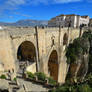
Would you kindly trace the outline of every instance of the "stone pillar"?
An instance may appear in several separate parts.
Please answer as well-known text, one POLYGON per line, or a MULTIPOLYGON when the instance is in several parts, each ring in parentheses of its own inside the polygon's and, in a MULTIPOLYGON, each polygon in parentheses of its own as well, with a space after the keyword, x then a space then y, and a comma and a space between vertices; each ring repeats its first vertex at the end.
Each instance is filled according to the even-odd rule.
POLYGON ((67 74, 68 66, 65 59, 64 59, 59 63, 59 67, 58 78, 58 82, 62 84, 65 83, 66 76, 67 74))
MULTIPOLYGON (((61 84, 65 83, 65 80, 67 72, 67 65, 66 61, 65 52, 63 50, 63 45, 60 45, 60 41, 61 33, 61 26, 59 29, 59 34, 58 43, 59 41, 58 50, 59 54, 58 55, 58 69, 59 67, 58 72, 58 82, 61 84)), ((68 31, 68 43, 69 43, 69 35, 70 33, 68 29, 68 31)), ((68 44, 67 44, 67 45, 68 45, 68 44)))
POLYGON ((36 39, 36 67, 38 73, 39 71, 39 51, 38 38, 38 27, 36 25, 35 29, 36 39))
POLYGON ((45 74, 46 66, 45 62, 47 61, 45 61, 46 55, 46 50, 45 37, 45 29, 44 28, 40 28, 36 30, 38 31, 37 35, 38 33, 37 37, 38 43, 37 41, 38 49, 38 55, 39 63, 38 61, 39 66, 39 70, 40 72, 44 72, 45 74))

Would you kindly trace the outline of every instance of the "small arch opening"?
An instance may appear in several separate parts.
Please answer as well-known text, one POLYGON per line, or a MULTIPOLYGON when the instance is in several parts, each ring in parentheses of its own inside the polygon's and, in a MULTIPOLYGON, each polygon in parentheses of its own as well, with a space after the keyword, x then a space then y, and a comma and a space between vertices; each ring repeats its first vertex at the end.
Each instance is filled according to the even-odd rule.
POLYGON ((63 45, 67 45, 68 43, 68 35, 65 33, 63 37, 63 45))

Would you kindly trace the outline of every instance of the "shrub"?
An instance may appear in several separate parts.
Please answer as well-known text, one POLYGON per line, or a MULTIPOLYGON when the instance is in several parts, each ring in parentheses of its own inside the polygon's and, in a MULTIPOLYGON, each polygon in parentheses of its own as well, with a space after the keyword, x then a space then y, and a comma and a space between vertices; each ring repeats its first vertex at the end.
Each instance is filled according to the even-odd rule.
POLYGON ((16 77, 12 80, 16 81, 17 80, 16 77))
MULTIPOLYGON (((89 70, 88 68, 88 73, 91 73, 92 71, 92 55, 90 53, 89 58, 89 68, 88 66, 89 70)), ((92 54, 92 49, 91 52, 92 54)))
POLYGON ((53 89, 51 90, 47 91, 49 92, 57 92, 53 89))
POLYGON ((75 49, 74 44, 70 44, 67 49, 66 52, 67 62, 68 64, 73 63, 74 63, 74 60, 75 62, 77 57, 76 54, 76 47, 75 49))
POLYGON ((6 79, 6 76, 4 74, 0 76, 1 79, 6 79))
POLYGON ((58 87, 55 92, 69 92, 69 87, 67 86, 60 86, 62 87, 58 87))
POLYGON ((74 85, 70 86, 66 84, 61 86, 58 87, 58 88, 48 91, 51 92, 80 92, 78 91, 77 91, 77 87, 73 86, 74 85))
POLYGON ((89 32, 84 32, 82 37, 85 38, 91 38, 92 37, 91 32, 92 31, 87 31, 89 32))
POLYGON ((71 63, 70 57, 67 57, 67 62, 66 60, 67 64, 69 64, 71 63))
POLYGON ((34 74, 38 77, 38 80, 45 81, 46 77, 46 75, 45 74, 41 72, 38 72, 34 74))
POLYGON ((27 72, 28 78, 34 79, 35 77, 35 75, 33 73, 29 72, 27 72))
POLYGON ((84 85, 80 85, 78 88, 78 92, 92 92, 92 90, 89 85, 85 84, 84 85))
POLYGON ((77 92, 75 88, 74 88, 69 92, 77 92))
MULTIPOLYGON (((66 82, 65 80, 65 85, 71 85, 71 80, 67 78, 66 82)), ((68 72, 68 74, 69 74, 69 73, 68 72)))
POLYGON ((85 78, 86 79, 89 86, 92 87, 92 74, 88 74, 85 78))
POLYGON ((56 81, 51 77, 48 77, 48 82, 49 84, 56 85, 56 81))
POLYGON ((78 38, 73 41, 73 43, 70 43, 66 51, 67 63, 71 63, 69 64, 74 63, 75 63, 77 58, 79 58, 79 56, 83 55, 83 54, 88 52, 89 50, 89 45, 90 47, 89 40, 86 38, 80 37, 82 38, 78 38))

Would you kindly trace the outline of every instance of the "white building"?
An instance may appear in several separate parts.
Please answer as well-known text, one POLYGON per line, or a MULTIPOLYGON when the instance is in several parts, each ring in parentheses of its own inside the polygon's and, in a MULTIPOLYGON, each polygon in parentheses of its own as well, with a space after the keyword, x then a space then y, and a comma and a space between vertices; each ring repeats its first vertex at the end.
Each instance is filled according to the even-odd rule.
POLYGON ((0 30, 3 29, 0 25, 0 30))
POLYGON ((90 27, 92 27, 92 19, 90 19, 89 26, 90 27))
POLYGON ((87 26, 88 26, 89 22, 89 16, 81 16, 73 14, 69 15, 62 15, 56 16, 56 17, 51 19, 48 23, 49 24, 47 25, 52 27, 55 26, 59 27, 57 26, 68 27, 69 25, 70 22, 70 26, 76 28, 74 27, 78 27, 82 24, 83 24, 87 26), (52 25, 53 25, 54 26, 52 26, 52 25))

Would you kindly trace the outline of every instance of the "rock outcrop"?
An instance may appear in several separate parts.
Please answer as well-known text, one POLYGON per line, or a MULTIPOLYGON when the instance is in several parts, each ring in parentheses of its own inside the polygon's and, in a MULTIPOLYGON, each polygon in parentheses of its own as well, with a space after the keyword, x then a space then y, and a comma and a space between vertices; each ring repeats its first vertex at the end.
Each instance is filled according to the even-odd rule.
POLYGON ((3 91, 3 92, 4 92, 3 90, 9 90, 9 85, 7 80, 1 79, 0 80, 0 90, 1 90, 2 90, 0 92, 2 92, 3 91))
POLYGON ((69 53, 68 54, 72 54, 71 55, 67 55, 67 54, 66 52, 66 54, 69 59, 70 57, 70 62, 69 75, 68 73, 69 76, 68 77, 72 80, 70 81, 75 82, 82 81, 85 77, 88 71, 89 56, 89 52, 90 46, 89 40, 86 38, 80 38, 76 39, 73 43, 71 49, 70 47, 67 49, 70 49, 70 53, 68 50, 69 53))

